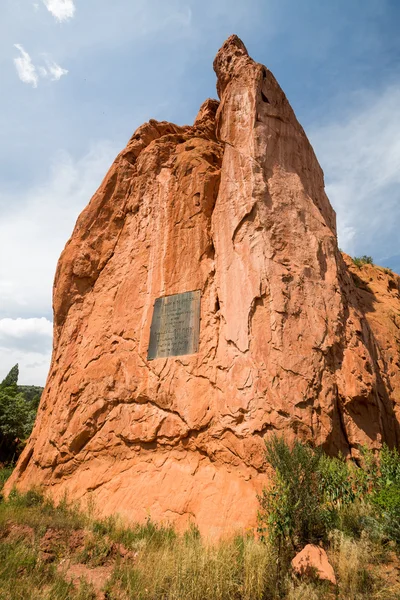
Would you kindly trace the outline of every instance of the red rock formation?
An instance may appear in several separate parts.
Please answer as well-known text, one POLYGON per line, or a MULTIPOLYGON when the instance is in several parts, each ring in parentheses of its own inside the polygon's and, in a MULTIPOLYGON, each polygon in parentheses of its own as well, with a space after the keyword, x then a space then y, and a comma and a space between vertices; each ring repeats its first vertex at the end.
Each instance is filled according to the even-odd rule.
POLYGON ((390 281, 391 310, 375 319, 375 296, 362 297, 353 277, 362 278, 364 271, 350 273, 337 247, 335 214, 324 191, 323 173, 305 134, 272 73, 252 60, 236 35, 225 41, 214 62, 221 102, 206 100, 192 127, 152 121, 139 128, 114 163, 101 186, 80 217, 59 262, 54 285, 54 348, 50 371, 33 433, 9 484, 25 489, 33 484, 45 485, 57 499, 65 492, 77 500, 92 497, 104 514, 117 511, 134 519, 168 519, 183 527, 190 518, 210 535, 254 525, 257 506, 256 492, 265 482, 264 437, 274 431, 311 440, 331 451, 357 455, 357 444, 397 443, 399 379, 398 349, 399 279, 382 273, 383 281, 390 281), (153 304, 157 297, 201 289, 200 348, 197 354, 147 361, 147 353, 153 304))

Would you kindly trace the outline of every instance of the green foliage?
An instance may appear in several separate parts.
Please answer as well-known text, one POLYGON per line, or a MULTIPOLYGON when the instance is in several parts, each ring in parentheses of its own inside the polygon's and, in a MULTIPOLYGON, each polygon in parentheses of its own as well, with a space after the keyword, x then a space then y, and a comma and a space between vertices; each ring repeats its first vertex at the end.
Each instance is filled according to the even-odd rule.
POLYGON ((377 508, 384 532, 388 538, 395 542, 400 549, 400 455, 396 448, 390 449, 385 444, 380 451, 379 462, 379 473, 376 474, 374 487, 371 491, 371 500, 374 506, 377 508))
POLYGON ((384 487, 375 493, 372 500, 379 512, 380 519, 382 523, 384 533, 400 547, 400 485, 392 485, 390 486, 384 487))
POLYGON ((294 548, 321 539, 326 539, 331 530, 340 529, 347 535, 358 538, 365 532, 372 540, 391 540, 400 548, 400 455, 397 449, 389 449, 385 444, 377 455, 367 448, 360 448, 361 457, 360 466, 341 457, 330 457, 297 441, 290 447, 282 438, 273 437, 266 444, 266 458, 274 470, 271 486, 260 495, 259 531, 263 538, 267 537, 281 548, 286 544, 294 548))
POLYGON ((273 486, 268 489, 264 489, 259 499, 260 504, 259 521, 259 532, 264 539, 267 535, 272 543, 277 543, 280 548, 289 543, 294 549, 310 542, 315 542, 325 537, 327 520, 329 520, 329 512, 324 505, 323 498, 324 494, 318 472, 319 454, 309 447, 296 440, 291 448, 281 437, 273 436, 266 444, 266 457, 268 462, 274 470, 273 486))
POLYGON ((363 534, 367 534, 369 538, 379 543, 383 539, 382 527, 376 516, 376 511, 372 504, 367 503, 362 499, 356 499, 353 503, 343 506, 338 512, 338 519, 335 525, 337 529, 344 533, 348 537, 355 539, 360 539, 363 534))
POLYGON ((18 382, 19 372, 19 368, 18 364, 15 364, 0 384, 0 390, 2 389, 15 387, 16 388, 18 382))
POLYGON ((37 410, 44 387, 37 386, 18 385, 18 391, 23 394, 26 401, 31 404, 31 406, 37 410))
POLYGON ((360 257, 354 257, 353 260, 354 264, 358 267, 360 268, 362 266, 366 264, 370 264, 373 265, 373 258, 370 256, 364 255, 360 257))
POLYGON ((393 485, 400 486, 400 454, 396 448, 391 449, 386 445, 384 444, 380 452, 379 459, 379 469, 380 473, 378 481, 379 488, 388 487, 393 485))
POLYGON ((0 390, 0 434, 5 438, 11 441, 16 438, 23 440, 28 437, 32 429, 36 412, 25 400, 22 394, 10 395, 0 390))
POLYGON ((9 467, 0 468, 0 501, 1 503, 2 496, 2 492, 4 485, 7 480, 11 475, 13 470, 13 466, 9 466, 9 467))
POLYGON ((318 476, 320 488, 323 494, 324 500, 332 510, 338 509, 355 501, 357 488, 353 485, 356 478, 356 474, 350 464, 339 454, 339 458, 331 458, 321 453, 318 464, 318 476))
POLYGON ((43 495, 40 491, 33 488, 24 494, 20 494, 15 488, 10 492, 8 500, 11 505, 22 508, 30 508, 38 506, 41 506, 45 503, 45 499, 43 495))
POLYGON ((18 386, 18 364, 12 368, 8 374, 0 384, 0 461, 5 462, 9 462, 15 460, 23 447, 23 443, 29 436, 33 428, 40 396, 38 392, 41 388, 29 386, 18 386), (22 390, 26 387, 26 397, 22 390))

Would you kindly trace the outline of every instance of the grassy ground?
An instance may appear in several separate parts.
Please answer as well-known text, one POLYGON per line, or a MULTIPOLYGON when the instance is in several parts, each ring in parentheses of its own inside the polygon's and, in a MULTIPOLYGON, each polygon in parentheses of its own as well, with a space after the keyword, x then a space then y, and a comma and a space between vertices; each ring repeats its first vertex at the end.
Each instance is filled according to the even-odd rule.
MULTIPOLYGON (((290 572, 290 556, 279 555, 271 543, 258 541, 253 536, 232 538, 213 546, 204 543, 194 526, 183 535, 178 535, 170 526, 158 526, 150 521, 143 525, 127 527, 115 518, 99 520, 94 515, 81 513, 77 507, 64 502, 56 507, 35 490, 23 495, 12 493, 7 501, 0 501, 0 600, 89 600, 93 599, 114 600, 265 600, 283 598, 290 600, 319 600, 333 598, 348 600, 383 600, 400 599, 397 558, 391 545, 382 545, 381 539, 374 539, 374 533, 351 535, 352 514, 346 516, 348 533, 336 530, 332 532, 327 550, 338 580, 337 590, 315 580, 297 580, 290 572)), ((351 507, 358 516, 363 507, 351 507)), ((0 482, 10 474, 3 471, 0 476, 0 482)))

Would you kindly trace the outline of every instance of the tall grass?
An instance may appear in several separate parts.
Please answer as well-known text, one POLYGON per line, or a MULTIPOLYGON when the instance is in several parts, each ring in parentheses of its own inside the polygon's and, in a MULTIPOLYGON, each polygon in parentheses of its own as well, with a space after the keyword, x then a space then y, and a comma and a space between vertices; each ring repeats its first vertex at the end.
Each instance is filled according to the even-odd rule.
POLYGON ((195 525, 179 535, 169 524, 156 524, 149 519, 146 523, 128 525, 116 516, 100 519, 92 505, 87 513, 65 499, 57 506, 34 488, 24 495, 13 491, 7 500, 0 499, 0 600, 95 600, 99 592, 85 581, 72 584, 68 572, 70 564, 78 563, 77 572, 101 572, 110 575, 102 581, 104 599, 111 600, 284 600, 400 600, 400 582, 385 575, 384 563, 389 559, 400 567, 399 544, 400 512, 400 454, 384 447, 378 457, 363 449, 363 466, 358 467, 339 458, 333 459, 298 442, 289 447, 282 439, 271 438, 266 454, 275 470, 270 487, 261 495, 259 538, 250 535, 233 537, 213 544, 205 543, 195 525), (336 588, 313 577, 296 577, 291 568, 291 558, 307 543, 316 541, 324 545, 335 572, 338 584, 336 588), (43 539, 47 545, 43 551, 43 539))
POLYGON ((58 573, 55 565, 49 565, 40 560, 36 541, 30 542, 24 538, 10 542, 1 541, 0 546, 0 600, 69 600, 73 598, 77 600, 95 600, 95 594, 93 589, 87 582, 82 581, 77 588, 67 581, 58 573))
POLYGON ((204 544, 201 540, 182 537, 161 547, 145 546, 140 553, 134 565, 123 565, 117 566, 107 590, 110 599, 136 598, 140 600, 166 599, 171 600, 233 600, 237 599, 250 600, 258 600, 277 597, 276 572, 276 557, 271 548, 250 538, 238 538, 212 546, 204 544))
POLYGON ((1 493, 5 483, 10 476, 13 470, 13 466, 10 466, 6 467, 0 468, 0 495, 1 493))
POLYGON ((214 544, 205 543, 195 526, 179 536, 170 525, 158 525, 149 520, 144 524, 126 526, 119 518, 96 519, 93 514, 85 514, 65 500, 57 506, 35 489, 25 494, 11 493, 8 500, 0 502, 0 600, 38 600, 95 599, 94 589, 82 580, 77 589, 56 566, 67 560, 87 565, 91 569, 106 565, 112 568, 112 575, 106 585, 105 594, 109 600, 125 599, 146 600, 262 600, 278 598, 277 567, 277 552, 271 545, 262 543, 251 536, 240 536, 214 544), (47 564, 41 556, 40 542, 48 529, 59 533, 53 563, 47 564), (84 546, 71 550, 68 539, 76 529, 84 532, 84 546), (115 552, 115 546, 123 545, 127 560, 115 552), (19 535, 10 537, 9 532, 12 525, 19 535))

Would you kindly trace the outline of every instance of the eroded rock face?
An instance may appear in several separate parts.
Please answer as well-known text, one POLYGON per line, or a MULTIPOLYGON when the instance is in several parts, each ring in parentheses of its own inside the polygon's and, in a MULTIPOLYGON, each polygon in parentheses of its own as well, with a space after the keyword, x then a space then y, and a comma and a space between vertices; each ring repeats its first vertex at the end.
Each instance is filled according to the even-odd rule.
POLYGON ((323 174, 311 147, 286 98, 272 74, 249 57, 241 40, 231 35, 217 54, 214 64, 220 101, 206 100, 193 126, 180 127, 169 123, 152 121, 140 127, 115 161, 95 196, 80 216, 58 264, 54 288, 54 347, 51 367, 35 428, 9 484, 25 489, 36 483, 47 487, 57 499, 67 492, 74 499, 92 498, 104 514, 118 512, 134 520, 168 519, 183 527, 191 519, 208 535, 219 535, 230 529, 251 527, 255 522, 257 506, 256 492, 265 484, 264 438, 273 432, 310 440, 332 452, 357 455, 357 444, 398 443, 399 359, 399 278, 382 273, 391 283, 391 310, 381 312, 374 296, 365 301, 337 246, 335 214, 324 191, 323 174), (156 297, 201 289, 200 348, 195 355, 146 360, 153 306, 156 297))

